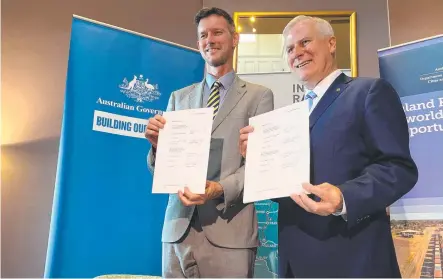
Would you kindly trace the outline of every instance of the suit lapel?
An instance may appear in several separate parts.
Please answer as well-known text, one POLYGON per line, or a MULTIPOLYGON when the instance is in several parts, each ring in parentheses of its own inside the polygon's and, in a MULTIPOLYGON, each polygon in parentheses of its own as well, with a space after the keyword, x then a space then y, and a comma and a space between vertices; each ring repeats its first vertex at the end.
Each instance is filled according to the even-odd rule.
POLYGON ((201 108, 202 106, 203 91, 204 87, 205 79, 203 81, 198 84, 193 88, 188 96, 189 96, 187 103, 187 105, 185 102, 185 107, 187 107, 190 109, 201 108))
POLYGON ((327 109, 346 88, 348 84, 352 79, 342 73, 342 74, 338 76, 334 82, 333 82, 312 112, 309 117, 310 129, 311 130, 317 121, 327 109))
POLYGON ((222 123, 234 108, 246 92, 246 83, 242 80, 236 76, 233 83, 231 87, 227 93, 224 101, 221 107, 214 120, 212 128, 213 133, 217 127, 222 123))

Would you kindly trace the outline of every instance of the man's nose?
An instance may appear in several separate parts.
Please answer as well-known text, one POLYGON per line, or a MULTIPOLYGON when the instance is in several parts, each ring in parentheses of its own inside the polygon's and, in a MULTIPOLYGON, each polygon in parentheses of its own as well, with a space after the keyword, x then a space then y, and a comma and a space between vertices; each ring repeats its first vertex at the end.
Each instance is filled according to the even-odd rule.
POLYGON ((294 52, 293 53, 295 57, 295 59, 299 59, 303 54, 304 52, 304 48, 301 46, 296 45, 294 48, 294 52))
POLYGON ((288 62, 292 65, 298 64, 300 60, 301 60, 303 55, 303 51, 298 50, 294 49, 289 55, 288 60, 288 62))
POLYGON ((213 44, 214 42, 214 37, 212 33, 208 33, 206 40, 207 38, 207 44, 213 44))

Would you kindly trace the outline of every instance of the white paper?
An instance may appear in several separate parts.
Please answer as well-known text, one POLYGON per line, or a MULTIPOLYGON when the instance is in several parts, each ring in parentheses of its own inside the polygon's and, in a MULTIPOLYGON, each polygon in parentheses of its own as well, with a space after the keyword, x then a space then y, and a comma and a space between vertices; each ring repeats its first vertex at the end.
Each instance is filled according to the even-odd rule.
POLYGON ((210 145, 213 116, 213 108, 201 108, 194 109, 166 112, 163 115, 166 121, 164 128, 160 130, 157 147, 152 193, 176 193, 180 190, 183 190, 186 185, 194 194, 204 194, 206 182, 210 145))
POLYGON ((309 124, 309 112, 307 102, 303 101, 262 114, 249 119, 249 124, 254 127, 254 131, 249 134, 245 168, 244 203, 289 196, 292 194, 299 194, 303 192, 302 183, 309 182, 310 178, 310 147, 309 124))

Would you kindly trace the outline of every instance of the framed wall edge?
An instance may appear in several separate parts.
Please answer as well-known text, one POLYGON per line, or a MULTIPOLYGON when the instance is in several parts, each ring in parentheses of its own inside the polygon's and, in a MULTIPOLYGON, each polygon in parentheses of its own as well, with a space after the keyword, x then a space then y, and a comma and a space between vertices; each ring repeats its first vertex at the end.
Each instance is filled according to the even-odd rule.
MULTIPOLYGON (((235 27, 236 32, 238 32, 238 22, 240 17, 263 16, 292 16, 294 17, 299 15, 316 16, 348 16, 350 25, 350 44, 351 74, 352 77, 358 77, 357 45, 357 26, 356 11, 348 10, 332 10, 330 11, 325 10, 321 11, 315 11, 293 12, 233 12, 233 19, 235 27)), ((234 51, 233 64, 234 70, 237 71, 238 57, 238 44, 234 51)))

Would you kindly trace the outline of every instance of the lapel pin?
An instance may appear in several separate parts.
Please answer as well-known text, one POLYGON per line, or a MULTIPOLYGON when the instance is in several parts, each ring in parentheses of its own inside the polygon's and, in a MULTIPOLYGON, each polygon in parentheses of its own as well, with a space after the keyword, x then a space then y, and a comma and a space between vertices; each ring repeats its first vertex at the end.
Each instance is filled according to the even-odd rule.
POLYGON ((336 90, 337 92, 341 92, 339 91, 342 89, 338 88, 336 90))

